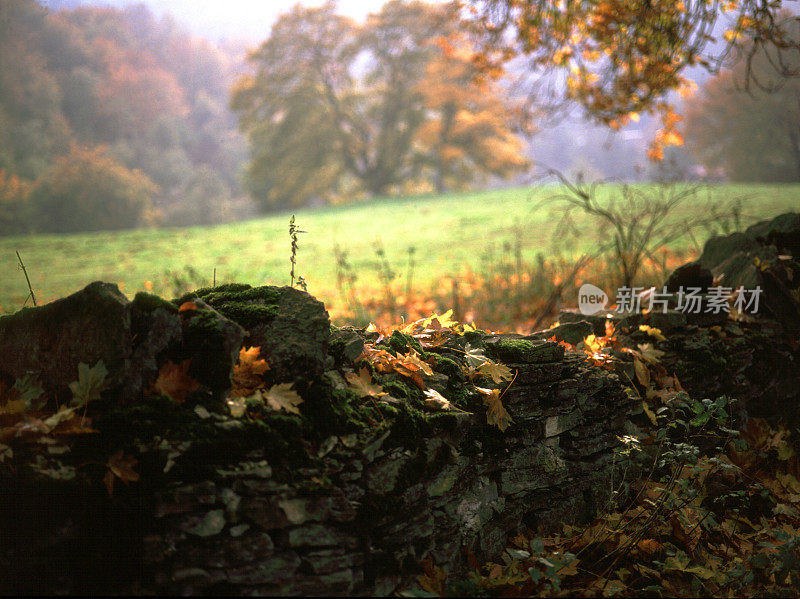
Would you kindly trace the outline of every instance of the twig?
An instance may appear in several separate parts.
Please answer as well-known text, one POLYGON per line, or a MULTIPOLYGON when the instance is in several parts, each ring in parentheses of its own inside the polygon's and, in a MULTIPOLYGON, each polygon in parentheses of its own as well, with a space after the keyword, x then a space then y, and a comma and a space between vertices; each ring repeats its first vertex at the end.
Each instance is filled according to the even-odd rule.
MULTIPOLYGON (((19 262, 19 266, 22 270, 25 276, 29 290, 30 297, 32 300, 34 306, 37 306, 35 295, 32 288, 26 268, 24 264, 18 251, 15 251, 19 262)), ((27 296, 25 301, 27 303, 27 296)))
POLYGON ((216 287, 216 268, 214 268, 213 271, 213 276, 212 287, 216 287))

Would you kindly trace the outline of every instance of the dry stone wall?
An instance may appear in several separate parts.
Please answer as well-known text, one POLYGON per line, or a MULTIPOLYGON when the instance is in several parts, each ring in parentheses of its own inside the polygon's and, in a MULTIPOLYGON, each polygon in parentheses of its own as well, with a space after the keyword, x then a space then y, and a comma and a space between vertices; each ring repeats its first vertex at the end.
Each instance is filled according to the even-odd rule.
MULTIPOLYGON (((83 317, 94 331, 109 324, 108 314, 85 309, 78 317, 69 308, 106 291, 122 307, 121 336, 135 329, 138 337, 120 345, 109 375, 115 385, 91 412, 98 432, 55 444, 54 454, 36 440, 6 439, 15 448, 13 460, 0 465, 0 527, 0 593, 95 592, 281 594, 389 594, 414 582, 421 561, 429 558, 452 573, 466 570, 469 553, 484 561, 502 553, 508 535, 527 527, 546 532, 591 517, 608 496, 612 451, 638 403, 625 392, 616 374, 589 366, 579 355, 540 338, 519 345, 520 336, 471 335, 472 343, 513 368, 518 378, 502 399, 514 422, 503 432, 487 424, 484 410, 427 413, 407 408, 404 398, 380 397, 382 420, 352 425, 341 414, 356 409, 341 372, 360 353, 366 339, 353 330, 335 331, 336 347, 327 355, 328 320, 321 305, 301 292, 271 288, 220 290, 178 300, 174 305, 140 296, 131 305, 109 285, 94 284, 83 293, 41 310, 48 318, 47 339, 59 339, 59 315, 71 323, 83 317), (230 367, 232 357, 254 330, 273 356, 282 356, 281 340, 288 337, 289 357, 281 362, 285 378, 302 388, 306 400, 301 417, 268 414, 261 422, 232 417, 219 401, 225 394, 208 373, 230 367), (167 356, 177 361, 190 357, 205 361, 205 383, 194 398, 180 405, 162 396, 140 397, 167 356), (139 481, 116 485, 111 498, 102 482, 107 456, 120 449, 135 457, 139 481), (269 314, 278 337, 265 335, 268 325, 245 329, 224 315, 248 324, 226 294, 245 291, 251 299, 243 305, 256 307, 245 316, 269 314), (283 318, 283 312, 296 313, 300 302, 309 318, 283 318), (131 376, 132 368, 150 365, 140 377, 131 376), (189 300, 192 310, 176 311, 189 300), (169 335, 157 343, 158 330, 169 335), (139 392, 138 400, 121 401, 139 392)), ((5 352, 15 352, 15 340, 23 336, 21 322, 37 322, 37 311, 0 321, 0 344, 5 352)), ((443 391, 465 382, 449 361, 451 376, 436 371, 427 382, 443 391)), ((75 362, 104 356, 99 348, 79 345, 75 362)), ((63 374, 41 381, 57 395, 63 374)), ((19 355, 12 374, 36 368, 19 355)), ((63 336, 77 334, 72 323, 60 332, 63 336)), ((446 364, 444 349, 430 361, 446 364)))

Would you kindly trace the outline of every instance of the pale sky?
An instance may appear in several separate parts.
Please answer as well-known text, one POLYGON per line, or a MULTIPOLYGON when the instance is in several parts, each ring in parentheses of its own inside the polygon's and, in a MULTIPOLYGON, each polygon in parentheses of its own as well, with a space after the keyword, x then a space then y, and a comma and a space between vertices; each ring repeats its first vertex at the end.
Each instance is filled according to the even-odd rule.
MULTIPOLYGON (((291 9, 299 1, 293 0, 72 0, 75 4, 110 5, 120 7, 130 4, 145 3, 157 17, 168 13, 194 33, 216 40, 223 38, 243 38, 258 42, 263 41, 269 33, 270 27, 278 15, 291 9)), ((337 4, 339 12, 360 20, 370 13, 380 10, 384 0, 339 0, 337 4)), ((307 6, 320 6, 324 0, 303 0, 298 3, 307 6)), ((53 0, 39 0, 42 5, 47 6, 53 0)))

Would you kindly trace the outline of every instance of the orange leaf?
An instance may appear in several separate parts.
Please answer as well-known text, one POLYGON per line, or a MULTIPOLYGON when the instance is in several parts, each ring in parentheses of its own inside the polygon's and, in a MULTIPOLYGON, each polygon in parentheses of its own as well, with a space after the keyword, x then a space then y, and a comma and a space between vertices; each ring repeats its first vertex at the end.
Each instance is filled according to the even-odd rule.
POLYGON ((139 462, 134 456, 125 456, 123 450, 119 450, 108 459, 107 465, 108 469, 103 480, 108 490, 109 496, 113 496, 114 477, 118 478, 126 485, 130 482, 135 482, 139 480, 139 474, 134 470, 134 466, 139 462))
POLYGON ((196 303, 192 301, 187 301, 182 304, 179 308, 179 312, 181 312, 195 310, 198 308, 196 303))
POLYGON ((651 555, 661 550, 663 546, 661 543, 653 539, 641 539, 637 544, 638 549, 647 555, 651 555))
POLYGON ((378 397, 387 395, 381 386, 372 382, 372 378, 367 368, 361 368, 358 376, 354 373, 347 373, 346 378, 352 389, 362 397, 378 397))
POLYGON ((181 362, 180 364, 176 364, 170 361, 163 365, 159 371, 159 375, 153 387, 154 391, 161 394, 167 395, 181 404, 186 399, 187 395, 199 387, 199 383, 187 374, 191 362, 191 358, 181 362))
POLYGON ((250 347, 249 349, 241 348, 239 358, 239 363, 234 366, 232 381, 231 397, 245 397, 253 394, 256 389, 265 388, 265 383, 261 377, 270 367, 264 359, 259 359, 260 347, 250 347))

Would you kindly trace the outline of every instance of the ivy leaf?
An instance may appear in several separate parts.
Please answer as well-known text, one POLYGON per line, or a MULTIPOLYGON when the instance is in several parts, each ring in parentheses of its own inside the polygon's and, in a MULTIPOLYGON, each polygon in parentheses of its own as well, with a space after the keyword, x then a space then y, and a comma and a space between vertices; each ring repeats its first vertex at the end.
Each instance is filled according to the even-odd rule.
POLYGON ((232 380, 231 397, 245 397, 253 394, 256 389, 264 388, 265 384, 261 377, 266 371, 270 369, 265 359, 258 359, 260 354, 260 347, 243 348, 240 351, 238 364, 234 365, 232 380))
POLYGON ((101 398, 100 394, 104 386, 108 371, 101 359, 91 368, 86 363, 80 363, 78 369, 78 380, 69 384, 69 387, 73 394, 73 398, 69 405, 75 407, 83 407, 92 401, 98 400, 101 398))
POLYGON ((158 377, 153 386, 153 390, 157 393, 169 396, 174 400, 180 403, 184 402, 188 394, 197 389, 199 386, 198 382, 187 374, 191 362, 191 358, 183 361, 179 364, 175 364, 171 360, 166 363, 160 368, 158 377))
POLYGON ((271 387, 266 393, 260 392, 266 403, 276 411, 282 410, 299 415, 300 412, 297 406, 303 402, 303 400, 292 387, 293 383, 281 383, 271 387))
POLYGON ((353 372, 346 373, 346 378, 352 390, 356 392, 361 398, 366 397, 373 397, 375 398, 387 395, 381 386, 372 382, 372 378, 367 368, 361 368, 358 375, 353 372))
POLYGON ((103 479, 110 497, 112 497, 115 477, 120 479, 126 485, 130 482, 134 482, 139 480, 139 474, 134 470, 134 466, 139 462, 134 456, 125 456, 123 450, 119 450, 114 455, 110 456, 106 465, 108 469, 103 479))
POLYGON ((487 389, 476 387, 476 390, 485 395, 484 401, 487 407, 487 423, 496 426, 501 432, 506 430, 513 420, 503 405, 500 397, 500 393, 499 389, 487 389))
POLYGON ((491 361, 487 361, 478 367, 477 371, 492 378, 493 382, 497 384, 513 378, 513 371, 505 365, 496 363, 491 361))

